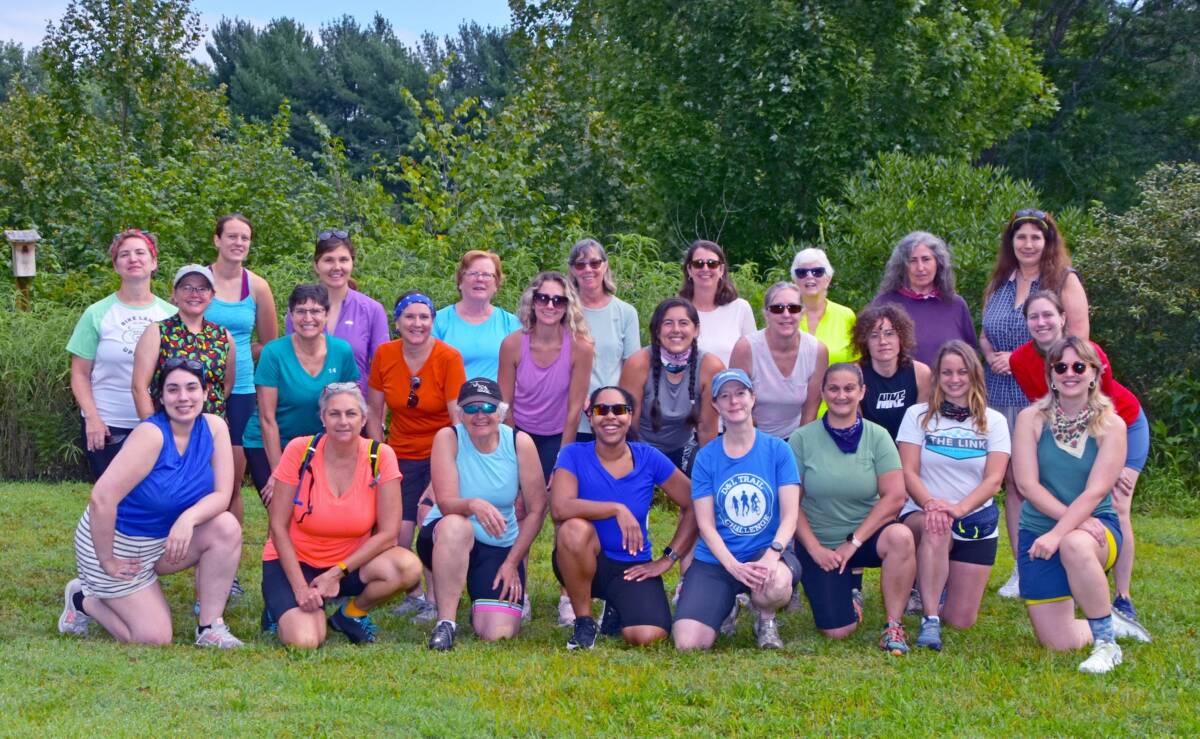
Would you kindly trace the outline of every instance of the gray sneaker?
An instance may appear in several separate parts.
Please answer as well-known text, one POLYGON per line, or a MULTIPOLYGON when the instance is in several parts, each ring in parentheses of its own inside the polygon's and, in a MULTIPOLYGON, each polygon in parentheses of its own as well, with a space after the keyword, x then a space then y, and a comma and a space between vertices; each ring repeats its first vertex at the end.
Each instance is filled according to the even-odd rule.
POLYGON ((238 648, 244 646, 243 642, 234 636, 222 619, 218 618, 210 627, 201 632, 200 627, 196 626, 196 636, 195 645, 203 647, 214 647, 222 649, 238 648))
POLYGON ((941 651, 943 645, 941 637, 941 623, 939 618, 922 617, 919 635, 915 645, 920 648, 927 648, 936 651, 941 651))
POLYGON ((765 619, 761 617, 755 620, 754 631, 759 648, 766 649, 781 649, 784 645, 779 634, 776 620, 775 618, 765 619))
POLYGON ((737 622, 741 607, 749 602, 747 597, 740 593, 735 599, 733 606, 721 625, 720 630, 720 635, 731 636, 736 632, 737 622))
POLYGON ((1138 621, 1130 619, 1118 610, 1112 609, 1112 616, 1114 635, 1116 639, 1130 639, 1148 644, 1152 639, 1149 633, 1138 621))
POLYGON ((75 608, 73 599, 76 592, 82 592, 82 582, 76 578, 69 581, 64 588, 64 607, 58 621, 58 629, 60 633, 81 636, 86 636, 93 619, 83 612, 75 608))
POLYGON ((801 598, 801 589, 798 584, 793 590, 788 604, 785 610, 790 613, 796 612, 802 609, 803 605, 801 598))
POLYGON ((407 595, 401 603, 390 610, 393 615, 401 615, 414 614, 419 611, 422 604, 426 602, 424 596, 417 596, 407 595))
POLYGON ((919 614, 923 614, 923 602, 919 590, 913 586, 905 610, 905 614, 910 615, 919 614))
POLYGON ((438 614, 437 605, 424 599, 411 619, 414 622, 423 622, 436 621, 438 614))

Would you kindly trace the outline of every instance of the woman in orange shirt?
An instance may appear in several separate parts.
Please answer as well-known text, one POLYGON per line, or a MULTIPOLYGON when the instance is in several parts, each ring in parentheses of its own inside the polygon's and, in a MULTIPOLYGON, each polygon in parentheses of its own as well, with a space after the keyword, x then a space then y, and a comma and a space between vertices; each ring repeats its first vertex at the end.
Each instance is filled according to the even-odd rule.
POLYGON ((315 649, 326 639, 325 605, 330 598, 350 598, 327 619, 329 627, 345 634, 352 643, 375 642, 376 629, 367 612, 376 605, 416 585, 422 569, 416 555, 395 545, 400 527, 400 470, 391 447, 361 437, 366 420, 366 404, 355 381, 328 384, 318 400, 324 432, 311 437, 297 437, 288 444, 274 473, 277 487, 268 508, 270 537, 264 546, 262 588, 264 603, 263 625, 265 630, 276 630, 283 645, 315 649))

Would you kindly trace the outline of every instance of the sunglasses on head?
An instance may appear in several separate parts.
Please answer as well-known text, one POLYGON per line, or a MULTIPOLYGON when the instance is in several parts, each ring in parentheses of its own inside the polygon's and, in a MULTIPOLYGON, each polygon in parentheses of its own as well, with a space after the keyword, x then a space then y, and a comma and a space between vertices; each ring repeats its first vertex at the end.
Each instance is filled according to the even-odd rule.
POLYGON ((1076 361, 1069 364, 1065 362, 1058 362, 1051 366, 1057 375, 1063 375, 1067 373, 1068 369, 1072 370, 1075 375, 1083 375, 1087 370, 1089 365, 1081 361, 1076 361))
POLYGON ((416 392, 421 386, 421 378, 415 375, 410 377, 410 390, 407 402, 407 407, 412 408, 416 406, 419 401, 416 392))
POLYGON ((824 276, 826 272, 825 267, 805 268, 800 267, 793 270, 794 276, 799 279, 803 279, 810 275, 815 278, 819 278, 824 276))
POLYGON ((498 406, 493 403, 479 402, 481 403, 472 403, 462 406, 463 413, 470 415, 474 415, 480 413, 489 414, 493 413, 497 410, 498 406))
POLYGON ((164 375, 177 369, 182 368, 195 372, 205 372, 205 367, 201 362, 195 359, 184 357, 172 357, 164 362, 163 371, 164 375))
POLYGON ((625 403, 610 404, 596 403, 589 410, 589 414, 595 417, 600 417, 609 415, 622 416, 629 414, 632 410, 631 406, 625 403))
POLYGON ((1013 225, 1024 222, 1031 222, 1036 223, 1046 229, 1050 229, 1046 221, 1047 215, 1044 211, 1032 208, 1017 210, 1013 215, 1011 222, 1013 225))
POLYGON ((318 241, 325 241, 331 238, 343 239, 347 239, 349 235, 347 231, 343 230, 326 230, 318 234, 318 241))
POLYGON ((598 258, 594 258, 592 259, 580 259, 573 262, 571 266, 577 271, 581 271, 587 268, 598 269, 605 263, 605 260, 598 258))
POLYGON ((772 304, 767 306, 767 309, 771 314, 782 315, 785 311, 790 314, 799 314, 803 309, 803 305, 792 303, 785 304, 781 303, 779 304, 772 304))
POLYGON ((551 305, 555 308, 565 308, 568 302, 568 298, 563 295, 551 295, 540 292, 534 292, 533 297, 533 301, 536 305, 543 306, 551 305))
POLYGON ((701 269, 706 268, 710 270, 715 270, 723 264, 720 259, 693 259, 689 262, 691 267, 698 270, 701 269))

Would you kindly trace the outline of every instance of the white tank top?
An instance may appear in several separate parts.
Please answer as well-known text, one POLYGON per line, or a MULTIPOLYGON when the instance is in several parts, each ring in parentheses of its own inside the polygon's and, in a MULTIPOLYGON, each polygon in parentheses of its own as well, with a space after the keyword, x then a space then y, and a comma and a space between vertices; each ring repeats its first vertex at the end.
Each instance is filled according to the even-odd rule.
POLYGON ((780 372, 767 344, 765 328, 746 337, 751 349, 754 390, 756 396, 753 418, 758 429, 770 435, 785 439, 798 428, 807 396, 808 383, 814 370, 819 342, 813 335, 799 331, 800 342, 796 360, 790 375, 785 377, 780 372))

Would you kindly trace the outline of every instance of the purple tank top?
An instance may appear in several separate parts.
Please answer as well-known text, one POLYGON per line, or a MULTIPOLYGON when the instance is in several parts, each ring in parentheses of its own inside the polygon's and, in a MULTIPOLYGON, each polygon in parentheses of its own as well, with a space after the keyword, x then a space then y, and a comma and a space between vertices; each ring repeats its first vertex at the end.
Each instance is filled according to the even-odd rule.
POLYGON ((571 376, 571 339, 568 331, 564 327, 561 352, 547 368, 537 365, 530 351, 530 333, 522 334, 520 360, 516 369, 515 385, 513 403, 513 417, 517 427, 527 432, 539 435, 561 434, 564 429, 565 413, 571 376))

